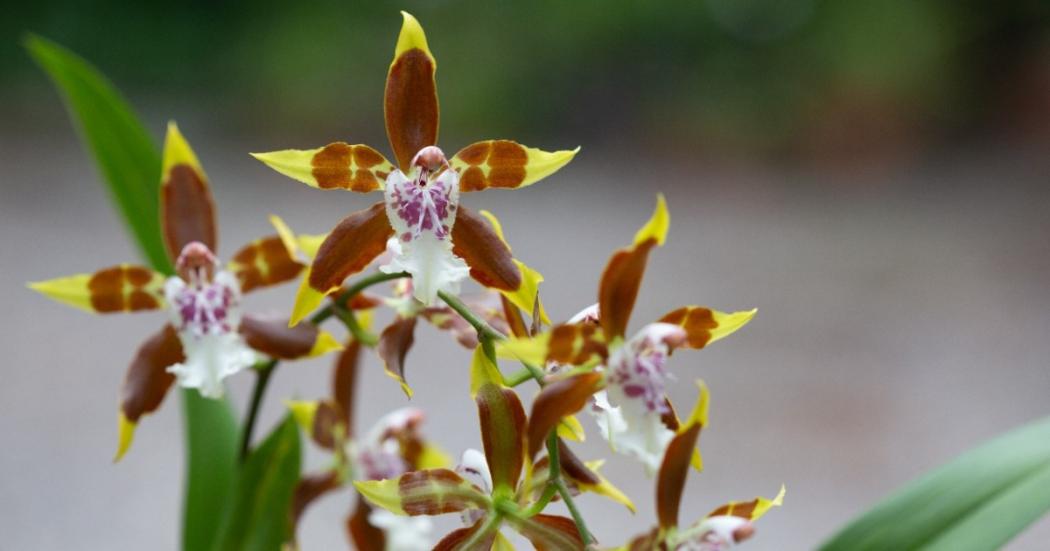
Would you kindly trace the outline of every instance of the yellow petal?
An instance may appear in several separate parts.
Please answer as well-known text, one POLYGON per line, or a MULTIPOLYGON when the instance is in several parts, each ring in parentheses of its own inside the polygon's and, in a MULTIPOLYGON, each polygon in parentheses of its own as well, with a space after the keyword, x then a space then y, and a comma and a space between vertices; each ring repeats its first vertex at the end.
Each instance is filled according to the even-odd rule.
POLYGON ((530 338, 522 338, 512 337, 496 343, 496 351, 497 357, 507 359, 514 359, 534 365, 544 365, 548 354, 548 345, 551 337, 550 332, 545 332, 530 338))
POLYGON ((498 368, 488 357, 483 351, 483 347, 479 345, 475 349, 472 357, 470 377, 470 394, 472 398, 475 397, 478 391, 484 384, 491 383, 504 388, 505 383, 501 373, 498 368))
POLYGON ((634 240, 635 245, 640 244, 650 239, 654 239, 658 245, 664 245, 669 228, 670 219, 665 200, 663 194, 658 194, 656 207, 650 219, 636 234, 634 240))
POLYGON ((304 272, 296 297, 289 323, 289 327, 293 327, 318 308, 324 300, 326 295, 313 289, 309 284, 310 268, 308 267, 304 272))
POLYGON ((161 308, 165 305, 163 291, 165 276, 141 266, 121 264, 100 270, 92 274, 81 274, 26 284, 29 288, 61 303, 92 313, 103 313, 153 310, 161 308))
MULTIPOLYGON (((515 259, 513 261, 518 267, 522 275, 522 282, 518 289, 511 291, 501 291, 513 304, 531 316, 534 308, 534 303, 537 298, 539 285, 544 279, 541 273, 529 267, 519 260, 515 259)), ((551 324, 541 300, 539 307, 540 320, 547 325, 551 324)))
POLYGON ((118 412, 118 446, 113 462, 119 462, 126 453, 132 443, 135 429, 137 425, 129 420, 122 412, 118 412))
POLYGON ((285 404, 291 413, 296 422, 304 433, 309 435, 313 433, 314 421, 320 403, 316 401, 294 400, 285 400, 285 404))
POLYGON ((163 154, 162 169, 162 174, 166 174, 173 166, 181 164, 186 164, 190 166, 204 177, 204 172, 194 152, 179 130, 174 121, 169 121, 168 125, 163 154))
POLYGON ((749 310, 730 313, 726 313, 715 310, 711 311, 718 326, 711 331, 711 337, 709 342, 714 342, 726 337, 737 331, 753 319, 757 312, 757 308, 749 310))
POLYGON ((366 145, 335 142, 319 148, 300 150, 293 149, 261 153, 250 154, 278 172, 315 188, 325 190, 340 189, 364 193, 381 190, 386 177, 393 169, 393 165, 374 149, 366 145))
POLYGON ((585 441, 585 432, 582 425, 575 415, 570 415, 562 419, 556 429, 559 436, 569 440, 582 442, 585 441))
POLYGON ((61 303, 92 313, 97 313, 92 306, 88 284, 92 274, 78 274, 76 275, 37 282, 28 283, 29 288, 61 303))
POLYGON ((581 490, 595 493, 601 495, 625 506, 632 513, 637 513, 636 508, 631 499, 619 489, 605 478, 599 471, 605 461, 597 460, 584 463, 601 481, 597 484, 578 484, 581 490))
POLYGON ((399 56, 408 51, 417 48, 425 52, 427 56, 433 60, 433 56, 429 49, 424 32, 420 24, 416 18, 405 11, 401 11, 403 18, 403 24, 396 45, 394 59, 396 60, 399 56))
POLYGON ((418 459, 417 458, 415 468, 421 470, 443 468, 447 468, 452 465, 452 461, 451 457, 438 447, 429 443, 424 443, 423 448, 418 459))
POLYGON ((525 146, 510 140, 487 140, 474 143, 457 152, 448 162, 460 175, 460 191, 467 192, 478 191, 491 188, 508 189, 515 189, 528 186, 554 173, 573 159, 579 149, 549 152, 525 146))
POLYGON ((313 346, 307 357, 314 357, 326 354, 331 352, 344 350, 344 346, 331 334, 325 331, 321 330, 318 334, 313 346))
POLYGON ((279 236, 289 255, 293 258, 299 258, 301 252, 298 244, 298 240, 291 229, 282 218, 274 214, 269 214, 269 220, 279 236))
POLYGON ((407 514, 402 507, 402 502, 399 490, 399 478, 376 481, 356 481, 353 483, 358 492, 372 504, 387 510, 396 514, 403 515, 407 514))

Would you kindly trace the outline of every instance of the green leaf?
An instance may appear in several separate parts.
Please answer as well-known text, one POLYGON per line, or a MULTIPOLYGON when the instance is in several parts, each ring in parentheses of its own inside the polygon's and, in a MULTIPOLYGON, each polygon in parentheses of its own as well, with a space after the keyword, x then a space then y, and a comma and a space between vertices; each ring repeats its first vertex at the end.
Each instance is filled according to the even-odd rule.
POLYGON ((217 537, 224 512, 231 496, 237 463, 237 443, 239 439, 239 430, 233 413, 228 401, 203 398, 195 389, 186 389, 181 391, 185 417, 187 456, 186 482, 183 509, 182 550, 193 551, 211 548, 217 537))
MULTIPOLYGON (((26 49, 51 78, 61 95, 86 147, 91 151, 106 184, 145 260, 156 270, 171 274, 172 267, 161 238, 159 220, 160 152, 139 120, 117 91, 100 72, 80 57, 60 46, 41 37, 30 35, 25 41, 26 49)), ((232 486, 239 431, 228 402, 203 399, 194 390, 182 391, 186 424, 187 450, 182 542, 186 551, 210 548, 218 531, 220 519, 232 486)))
POLYGON ((1050 509, 1050 417, 1012 431, 962 455, 946 465, 912 483, 848 525, 821 547, 822 551, 891 549, 973 551, 998 549, 1050 509))
POLYGON ((278 551, 291 535, 291 502, 300 472, 300 438, 296 423, 291 415, 287 415, 282 422, 248 458, 241 468, 220 536, 214 549, 225 551, 257 550, 262 551, 278 551))
POLYGON ((143 255, 156 270, 172 274, 171 262, 162 243, 159 222, 159 189, 161 160, 159 151, 141 123, 113 85, 96 69, 79 56, 60 46, 39 36, 29 35, 25 41, 25 46, 34 59, 49 76, 58 89, 83 141, 92 154, 114 200, 143 255))

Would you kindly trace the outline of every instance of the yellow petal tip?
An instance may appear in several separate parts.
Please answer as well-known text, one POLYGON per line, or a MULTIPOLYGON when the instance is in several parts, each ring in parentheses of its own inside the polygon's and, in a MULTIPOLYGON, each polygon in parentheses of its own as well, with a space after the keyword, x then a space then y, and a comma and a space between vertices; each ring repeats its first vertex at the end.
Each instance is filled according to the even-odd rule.
POLYGON ((424 31, 421 25, 415 17, 405 11, 401 11, 403 18, 403 24, 398 39, 395 51, 395 60, 401 55, 406 52, 413 49, 419 49, 425 52, 428 57, 433 57, 429 50, 424 31))
POLYGON ((343 344, 338 341, 333 335, 325 331, 319 331, 318 335, 310 352, 307 357, 314 357, 323 355, 332 352, 344 350, 343 344))
POLYGON ((664 245, 669 228, 670 218, 665 199, 663 193, 657 194, 657 203, 653 213, 649 221, 635 234, 634 243, 637 245, 652 239, 660 246, 664 245))
POLYGON ((303 320, 308 315, 319 307, 325 297, 325 293, 322 293, 309 286, 309 267, 303 277, 301 284, 297 293, 295 303, 293 307, 288 326, 293 327, 303 320))
POLYGON ((187 164, 197 171, 203 173, 201 166, 194 152, 180 131, 175 121, 169 121, 164 145, 162 167, 162 173, 165 174, 174 166, 181 164, 187 164))
POLYGON ((121 412, 118 415, 118 446, 113 461, 115 463, 119 462, 129 449, 133 440, 136 424, 132 422, 121 412))

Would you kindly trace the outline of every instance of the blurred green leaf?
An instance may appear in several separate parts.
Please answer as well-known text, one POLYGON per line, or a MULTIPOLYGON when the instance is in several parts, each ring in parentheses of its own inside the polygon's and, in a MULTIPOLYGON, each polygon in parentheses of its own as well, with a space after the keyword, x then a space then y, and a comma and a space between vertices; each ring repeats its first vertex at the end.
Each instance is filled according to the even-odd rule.
POLYGON ((29 35, 24 42, 28 51, 57 87, 84 143, 91 152, 114 200, 143 255, 154 268, 165 273, 172 273, 172 266, 162 242, 159 223, 159 189, 161 160, 159 151, 141 123, 113 85, 96 69, 76 54, 42 37, 29 35))
MULTIPOLYGON (((49 75, 60 92, 86 146, 92 152, 112 198, 119 208, 143 256, 155 270, 172 274, 172 267, 161 239, 159 217, 160 153, 142 124, 116 90, 97 69, 78 56, 56 44, 40 37, 30 35, 24 44, 36 61, 49 75)), ((218 531, 221 515, 232 487, 239 430, 228 401, 203 399, 195 390, 182 391, 186 427, 187 457, 183 520, 183 549, 189 551, 210 548, 218 531)))
POLYGON ((184 498, 182 548, 186 551, 193 551, 211 548, 217 537, 224 512, 231 496, 236 468, 236 457, 239 429, 228 401, 203 398, 195 389, 182 389, 185 419, 188 469, 184 498))
POLYGON ((223 551, 278 551, 291 534, 291 502, 300 472, 300 439, 298 429, 292 416, 288 414, 259 447, 252 452, 241 468, 229 508, 215 549, 223 551))
POLYGON ((1050 509, 1050 417, 1012 431, 962 455, 946 465, 912 483, 848 525, 820 548, 822 551, 891 549, 973 551, 998 549, 1050 509))

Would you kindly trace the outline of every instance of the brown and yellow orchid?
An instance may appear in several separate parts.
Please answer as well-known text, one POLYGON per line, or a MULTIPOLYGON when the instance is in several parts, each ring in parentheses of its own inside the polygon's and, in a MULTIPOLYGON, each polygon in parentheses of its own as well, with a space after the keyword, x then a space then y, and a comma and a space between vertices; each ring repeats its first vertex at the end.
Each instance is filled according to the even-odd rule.
POLYGON ((239 250, 224 268, 216 260, 217 230, 215 207, 206 176, 197 158, 173 122, 169 124, 163 153, 160 210, 163 240, 177 273, 170 277, 139 265, 122 264, 97 271, 28 284, 31 288, 59 302, 93 313, 132 312, 167 309, 171 321, 141 346, 130 366, 124 382, 119 412, 119 439, 117 460, 127 451, 140 418, 158 408, 173 383, 198 390, 203 397, 216 398, 224 394, 223 379, 260 361, 264 355, 285 360, 313 356, 341 348, 332 336, 307 323, 289 330, 285 321, 247 315, 242 312, 242 293, 292 280, 305 268, 290 256, 278 235, 257 239, 239 250))
MULTIPOLYGON (((292 521, 294 526, 307 506, 322 495, 342 488, 351 480, 380 480, 399 476, 410 471, 447 467, 450 462, 448 456, 422 436, 420 427, 424 419, 423 411, 413 408, 402 408, 386 414, 363 436, 354 438, 352 434, 352 398, 356 384, 360 345, 352 340, 337 360, 332 378, 333 396, 323 401, 293 401, 289 406, 303 430, 320 447, 332 452, 332 462, 324 472, 303 476, 297 486, 292 504, 292 521)), ((358 497, 346 523, 347 536, 357 549, 429 549, 431 525, 428 519, 399 517, 384 510, 375 510, 358 497)))
POLYGON ((771 508, 782 504, 785 491, 783 487, 774 499, 759 497, 747 502, 729 502, 714 509, 703 518, 689 527, 678 528, 679 509, 689 469, 701 430, 707 425, 709 396, 705 385, 698 380, 700 396, 692 414, 686 422, 676 429, 661 462, 656 483, 656 505, 658 525, 649 532, 632 539, 630 543, 620 548, 620 551, 671 551, 682 550, 705 551, 724 551, 754 534, 752 522, 762 516, 771 508))
POLYGON ((436 147, 439 122, 435 59, 430 51, 422 28, 415 18, 402 11, 404 20, 386 80, 384 110, 387 133, 397 165, 369 146, 339 142, 311 150, 287 150, 253 155, 269 166, 294 179, 323 190, 340 189, 363 193, 384 191, 384 200, 343 219, 322 243, 297 296, 291 320, 293 324, 315 309, 326 295, 339 288, 345 278, 364 269, 389 246, 395 255, 379 269, 388 273, 408 272, 413 278, 413 295, 426 306, 432 305, 439 292, 458 293, 459 283, 469 275, 484 286, 498 290, 529 313, 534 299, 526 292, 537 275, 514 259, 508 247, 483 218, 459 204, 459 194, 491 188, 515 189, 528 186, 560 169, 572 159, 577 150, 546 152, 506 140, 487 140, 468 145, 449 159, 436 147))
POLYGON ((632 245, 615 252, 605 267, 599 288, 598 303, 584 310, 565 323, 537 336, 512 338, 497 344, 497 354, 568 374, 557 384, 547 386, 537 398, 537 403, 548 403, 543 422, 530 427, 530 434, 539 439, 558 422, 559 417, 573 413, 590 403, 602 433, 614 450, 636 457, 653 473, 658 466, 665 448, 674 436, 675 414, 664 392, 671 375, 665 367, 671 352, 678 347, 700 349, 735 332, 753 318, 755 310, 726 313, 699 306, 687 306, 671 311, 656 322, 647 325, 630 338, 624 337, 643 275, 649 252, 665 242, 670 220, 664 197, 658 196, 656 208, 650 219, 636 234, 632 245), (562 386, 573 388, 573 400, 553 400, 547 396, 562 386), (565 372, 567 366, 579 367, 565 372))
MULTIPOLYGON (((484 453, 467 449, 455 470, 447 469, 422 470, 383 480, 355 482, 358 491, 373 505, 399 515, 415 516, 460 513, 466 527, 448 533, 434 549, 454 550, 511 548, 500 532, 501 526, 509 526, 527 539, 538 549, 584 549, 584 539, 571 518, 540 513, 554 493, 544 491, 549 479, 537 470, 549 467, 543 460, 534 465, 526 451, 528 447, 527 420, 523 406, 514 391, 493 381, 485 381, 476 389, 475 398, 478 409, 484 453)), ((590 467, 578 459, 559 440, 560 466, 559 477, 567 480, 577 491, 593 491, 632 507, 626 497, 590 467)))

